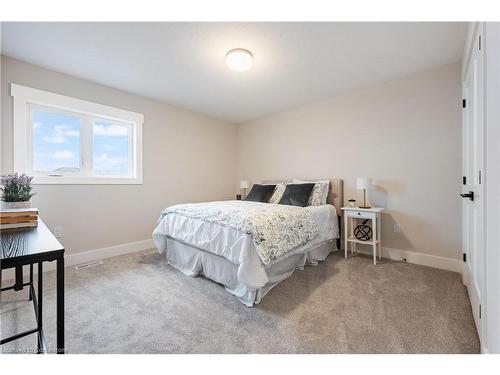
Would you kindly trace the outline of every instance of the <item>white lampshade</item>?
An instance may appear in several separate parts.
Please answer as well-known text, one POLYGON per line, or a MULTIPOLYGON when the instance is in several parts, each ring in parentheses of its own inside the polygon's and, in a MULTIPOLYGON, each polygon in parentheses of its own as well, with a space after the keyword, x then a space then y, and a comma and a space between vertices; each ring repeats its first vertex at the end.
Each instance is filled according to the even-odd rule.
POLYGON ((243 189, 247 189, 251 186, 250 185, 249 181, 245 180, 241 180, 243 181, 240 181, 240 188, 243 189))
POLYGON ((357 189, 362 190, 368 190, 370 187, 372 182, 371 178, 363 177, 358 177, 357 180, 357 184, 356 182, 357 189))

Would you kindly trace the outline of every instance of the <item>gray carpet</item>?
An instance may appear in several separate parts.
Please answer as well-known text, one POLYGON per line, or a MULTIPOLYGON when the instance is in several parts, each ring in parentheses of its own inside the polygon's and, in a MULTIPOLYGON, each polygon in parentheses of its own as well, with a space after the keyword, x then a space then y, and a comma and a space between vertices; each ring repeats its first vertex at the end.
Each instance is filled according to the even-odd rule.
MULTIPOLYGON (((339 255, 333 254, 317 267, 309 267, 297 272, 270 292, 256 308, 247 308, 217 284, 203 278, 189 278, 167 265, 164 259, 153 250, 104 260, 104 264, 81 270, 66 268, 66 340, 68 353, 478 353, 479 343, 466 290, 462 284, 459 274, 430 268, 385 260, 373 267, 370 257, 358 256, 345 260, 339 255)), ((33 309, 26 292, 2 293, 1 337, 20 330, 35 327, 33 309)), ((44 324, 49 348, 55 347, 55 274, 46 273, 44 284, 44 324)), ((36 342, 35 335, 1 346, 3 353, 31 351, 36 342)))

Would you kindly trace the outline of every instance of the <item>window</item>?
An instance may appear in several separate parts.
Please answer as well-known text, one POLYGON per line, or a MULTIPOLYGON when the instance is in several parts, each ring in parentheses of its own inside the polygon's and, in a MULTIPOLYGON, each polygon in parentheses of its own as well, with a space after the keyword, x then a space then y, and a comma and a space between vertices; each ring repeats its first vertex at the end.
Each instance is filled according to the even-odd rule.
POLYGON ((32 172, 37 173, 55 173, 65 171, 80 171, 80 129, 81 125, 79 117, 57 113, 49 109, 41 110, 33 110, 31 123, 32 129, 32 147, 33 151, 32 164, 32 172))
POLYGON ((14 100, 14 169, 18 172, 25 172, 34 176, 34 183, 47 184, 142 184, 142 131, 143 115, 119 109, 13 84, 11 90, 14 100))
POLYGON ((93 123, 93 163, 94 173, 98 175, 118 176, 123 175, 128 176, 130 171, 129 154, 131 137, 130 136, 131 128, 127 124, 113 123, 102 121, 97 121, 93 123))

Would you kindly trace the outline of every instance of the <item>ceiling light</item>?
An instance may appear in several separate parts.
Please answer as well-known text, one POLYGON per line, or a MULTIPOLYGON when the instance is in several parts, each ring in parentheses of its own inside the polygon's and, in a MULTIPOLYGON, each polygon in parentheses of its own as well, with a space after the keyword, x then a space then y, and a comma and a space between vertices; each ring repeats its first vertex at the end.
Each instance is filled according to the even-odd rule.
POLYGON ((253 63, 253 56, 251 52, 247 50, 238 48, 237 49, 233 49, 228 52, 226 56, 226 63, 228 67, 232 70, 241 72, 250 70, 253 63))

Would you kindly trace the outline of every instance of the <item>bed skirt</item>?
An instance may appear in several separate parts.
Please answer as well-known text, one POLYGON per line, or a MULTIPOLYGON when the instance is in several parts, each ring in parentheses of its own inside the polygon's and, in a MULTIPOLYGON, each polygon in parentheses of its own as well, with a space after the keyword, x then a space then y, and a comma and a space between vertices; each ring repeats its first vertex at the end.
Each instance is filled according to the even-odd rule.
POLYGON ((261 301, 261 300, 271 289, 282 281, 291 276, 296 269, 301 270, 307 265, 316 265, 325 259, 331 251, 335 251, 337 248, 335 240, 326 241, 304 252, 290 256, 283 260, 270 265, 265 269, 269 282, 262 287, 254 290, 238 280, 238 265, 233 263, 222 257, 168 237, 167 238, 167 246, 166 256, 169 264, 186 275, 192 277, 200 276, 201 275, 223 285, 227 291, 234 295, 243 303, 250 308, 261 301))

